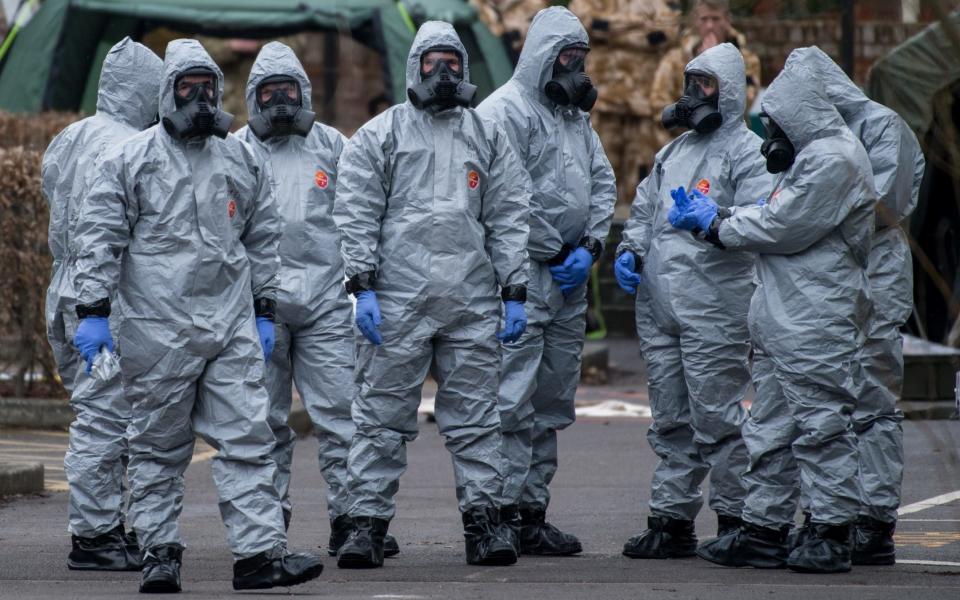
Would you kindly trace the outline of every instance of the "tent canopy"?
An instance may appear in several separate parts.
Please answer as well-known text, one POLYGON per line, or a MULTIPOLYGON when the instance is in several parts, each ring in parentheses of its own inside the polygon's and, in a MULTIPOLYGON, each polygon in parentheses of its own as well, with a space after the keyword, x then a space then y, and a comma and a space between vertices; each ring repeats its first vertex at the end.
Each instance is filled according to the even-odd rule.
MULTIPOLYGON (((923 140, 933 121, 933 98, 943 89, 951 86, 960 79, 960 53, 950 38, 942 23, 938 21, 903 43, 875 63, 869 73, 866 91, 870 98, 892 109, 905 119, 919 139, 923 140)), ((953 12, 946 22, 960 32, 960 12, 953 12)))
POLYGON ((101 64, 109 48, 127 34, 138 39, 153 28, 166 27, 187 33, 231 37, 270 38, 302 31, 348 31, 354 38, 384 54, 386 88, 395 102, 405 98, 405 60, 415 34, 412 25, 432 18, 454 23, 471 57, 471 73, 483 97, 509 78, 513 70, 502 44, 477 20, 474 9, 461 0, 234 0, 45 0, 37 13, 19 33, 0 69, 0 110, 23 112, 82 109, 92 112, 101 64))

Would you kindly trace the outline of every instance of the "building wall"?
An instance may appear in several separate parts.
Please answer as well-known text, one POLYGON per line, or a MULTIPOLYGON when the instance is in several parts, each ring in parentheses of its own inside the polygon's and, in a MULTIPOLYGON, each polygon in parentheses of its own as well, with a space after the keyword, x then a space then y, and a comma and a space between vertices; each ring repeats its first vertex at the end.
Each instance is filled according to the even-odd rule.
MULTIPOLYGON (((814 45, 818 46, 839 62, 841 45, 841 18, 837 15, 800 20, 779 20, 769 17, 736 18, 735 26, 746 35, 749 47, 761 57, 763 85, 768 85, 781 69, 788 55, 794 48, 814 45)), ((855 59, 854 80, 862 85, 872 64, 896 46, 926 27, 927 23, 903 23, 885 20, 856 21, 855 28, 855 59)))

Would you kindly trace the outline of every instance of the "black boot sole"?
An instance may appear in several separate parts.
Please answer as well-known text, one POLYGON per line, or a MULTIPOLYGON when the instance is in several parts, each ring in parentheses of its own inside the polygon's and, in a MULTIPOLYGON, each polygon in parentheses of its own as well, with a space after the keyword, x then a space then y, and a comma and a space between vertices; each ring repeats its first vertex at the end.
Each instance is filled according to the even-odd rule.
POLYGON ((792 565, 788 564, 787 568, 795 572, 807 574, 830 574, 851 572, 851 568, 832 569, 828 570, 824 569, 818 569, 805 567, 798 565, 792 565))
POLYGON ((468 562, 468 564, 479 566, 507 566, 515 564, 517 562, 518 558, 515 552, 511 549, 506 549, 504 550, 491 552, 484 560, 475 562, 468 562))
POLYGON ((632 559, 639 559, 662 560, 684 558, 688 558, 696 556, 696 545, 688 549, 679 549, 657 554, 645 554, 633 552, 625 550, 621 553, 625 556, 632 559))
POLYGON ((146 586, 141 585, 139 589, 140 593, 162 594, 169 593, 181 593, 181 587, 180 587, 168 582, 155 582, 146 586))
POLYGON ((896 562, 895 554, 890 554, 888 555, 880 555, 858 556, 854 555, 852 558, 852 566, 890 566, 895 564, 896 562))
POLYGON ((381 568, 383 564, 372 561, 367 556, 354 556, 346 555, 338 558, 337 564, 338 568, 345 569, 368 569, 381 568))
POLYGON ((235 581, 233 584, 233 589, 238 591, 243 590, 248 590, 271 589, 277 587, 290 587, 302 584, 310 581, 318 577, 323 572, 323 565, 319 564, 315 566, 307 569, 298 575, 286 580, 279 582, 265 582, 258 584, 248 586, 241 583, 239 584, 235 581))
POLYGON ((574 549, 559 551, 544 551, 536 549, 522 548, 520 554, 532 556, 570 556, 578 554, 582 552, 582 547, 578 547, 574 549))

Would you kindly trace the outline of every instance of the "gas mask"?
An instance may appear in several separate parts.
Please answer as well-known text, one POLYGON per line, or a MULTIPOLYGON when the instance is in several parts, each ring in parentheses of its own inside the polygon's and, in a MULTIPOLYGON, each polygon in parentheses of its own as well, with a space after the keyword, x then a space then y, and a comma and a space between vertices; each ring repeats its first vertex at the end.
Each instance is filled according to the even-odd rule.
POLYGON ((722 116, 718 109, 719 92, 706 96, 698 83, 694 82, 694 77, 699 76, 709 77, 708 75, 690 72, 687 78, 688 82, 683 95, 676 103, 667 106, 662 110, 661 121, 663 126, 668 129, 679 127, 684 127, 695 131, 700 134, 708 134, 719 128, 722 123, 722 116))
MULTIPOLYGON (((437 60, 432 70, 425 74, 421 69, 421 82, 407 89, 409 100, 414 107, 422 110, 434 106, 442 110, 448 109, 457 106, 469 106, 477 90, 476 86, 464 81, 461 73, 456 72, 443 60, 437 60)), ((424 53, 436 51, 455 51, 447 48, 431 48, 424 53)))
POLYGON ((234 117, 229 113, 218 108, 216 104, 217 97, 214 84, 200 83, 193 85, 185 97, 176 92, 177 82, 183 77, 189 75, 209 75, 215 83, 216 77, 212 70, 204 69, 196 69, 182 73, 174 84, 174 99, 177 110, 171 114, 163 117, 162 124, 169 135, 180 141, 204 138, 214 134, 221 139, 226 137, 234 117))
POLYGON ((315 113, 302 106, 302 97, 300 88, 296 81, 286 76, 273 76, 263 79, 256 89, 256 99, 260 112, 250 117, 247 123, 251 130, 259 139, 264 140, 277 136, 288 136, 294 134, 305 138, 312 129, 316 117, 315 113), (291 98, 285 89, 275 89, 267 101, 262 103, 261 88, 272 83, 286 83, 296 87, 296 98, 291 98))
MULTIPOLYGON (((598 97, 597 91, 589 77, 584 73, 585 63, 585 57, 579 56, 572 59, 565 65, 561 64, 559 57, 555 62, 553 68, 552 79, 545 84, 544 92, 548 99, 559 106, 575 106, 588 113, 593 107, 598 97)), ((574 47, 587 49, 578 45, 574 47)))
POLYGON ((765 113, 761 113, 760 117, 765 131, 765 138, 761 148, 761 153, 766 159, 768 172, 775 174, 785 171, 793 164, 796 154, 795 148, 781 128, 765 113))

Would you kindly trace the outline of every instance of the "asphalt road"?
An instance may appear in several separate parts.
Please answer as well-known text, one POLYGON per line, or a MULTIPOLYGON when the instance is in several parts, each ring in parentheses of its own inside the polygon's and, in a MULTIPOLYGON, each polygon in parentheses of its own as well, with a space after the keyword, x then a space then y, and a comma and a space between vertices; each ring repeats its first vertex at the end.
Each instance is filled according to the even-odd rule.
MULTIPOLYGON (((902 518, 898 534, 900 565, 857 569, 845 575, 801 575, 790 572, 719 568, 697 559, 640 562, 620 556, 621 544, 642 525, 654 457, 644 439, 648 418, 627 419, 582 419, 561 436, 561 468, 553 487, 551 521, 581 537, 585 552, 576 558, 523 558, 516 566, 495 568, 470 567, 464 563, 460 522, 454 498, 449 457, 433 423, 421 424, 421 436, 409 449, 410 466, 401 483, 398 515, 390 527, 401 543, 402 554, 377 571, 337 570, 333 559, 325 558, 326 570, 320 579, 298 587, 242 596, 270 597, 300 595, 345 599, 360 598, 408 599, 431 598, 481 599, 698 598, 776 599, 791 598, 841 599, 896 598, 947 600, 960 597, 960 497, 928 508, 915 503, 960 490, 960 421, 905 422, 908 460, 904 504, 913 507, 902 518), (908 561, 932 561, 938 564, 913 564, 908 561)), ((69 571, 63 563, 70 544, 65 524, 66 493, 52 491, 42 497, 20 498, 0 506, 0 598, 116 598, 136 594, 136 573, 86 573, 69 571)), ((181 524, 188 544, 184 559, 184 597, 230 597, 231 560, 216 504, 207 451, 187 471, 187 495, 181 524)), ((309 439, 298 444, 295 457, 293 492, 295 505, 289 545, 296 550, 325 545, 328 531, 322 481, 316 468, 315 441, 309 439)), ((715 517, 705 509, 696 525, 702 538, 713 534, 715 517)))

